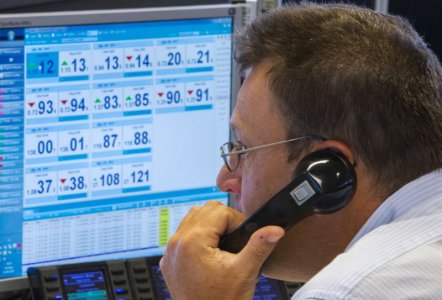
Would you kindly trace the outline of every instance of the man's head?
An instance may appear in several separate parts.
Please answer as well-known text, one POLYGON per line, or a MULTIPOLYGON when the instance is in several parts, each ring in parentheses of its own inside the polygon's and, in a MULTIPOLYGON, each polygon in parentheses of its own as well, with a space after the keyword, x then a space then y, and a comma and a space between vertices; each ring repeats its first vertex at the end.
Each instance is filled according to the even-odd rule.
POLYGON ((230 172, 223 166, 218 177, 218 187, 238 195, 237 208, 248 216, 292 180, 294 169, 302 155, 323 148, 336 148, 354 164, 358 180, 358 187, 353 201, 338 213, 324 216, 312 215, 293 227, 280 242, 263 269, 266 275, 289 280, 306 280, 343 250, 371 214, 387 196, 409 181, 442 166, 442 72, 437 60, 410 26, 402 19, 379 14, 365 9, 342 5, 320 6, 306 4, 278 10, 258 19, 237 37, 237 59, 243 70, 251 70, 239 92, 231 123, 238 139, 248 147, 252 147, 308 135, 326 136, 326 141, 307 139, 244 153, 237 171, 230 172))
MULTIPOLYGON (((367 9, 341 5, 322 6, 312 5, 303 5, 280 10, 264 16, 250 26, 247 30, 237 37, 237 59, 243 69, 253 68, 264 61, 269 61, 271 65, 268 75, 271 92, 284 119, 288 137, 317 134, 344 142, 355 152, 357 161, 362 160, 367 166, 374 180, 388 192, 392 192, 405 183, 430 171, 442 167, 442 111, 442 71, 437 59, 407 21, 400 18, 373 12, 367 9)), ((300 144, 292 144, 292 158, 296 157, 300 144)))

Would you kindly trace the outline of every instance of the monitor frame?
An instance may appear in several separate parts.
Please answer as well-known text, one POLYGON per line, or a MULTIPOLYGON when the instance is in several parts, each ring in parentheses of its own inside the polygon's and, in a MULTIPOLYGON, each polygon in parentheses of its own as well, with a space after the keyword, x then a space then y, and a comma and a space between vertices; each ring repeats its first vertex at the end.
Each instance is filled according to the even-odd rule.
MULTIPOLYGON (((244 16, 247 6, 243 3, 241 4, 226 4, 185 6, 125 9, 113 9, 82 11, 70 11, 56 12, 16 14, 0 14, 0 29, 11 28, 24 28, 41 27, 96 24, 127 23, 158 21, 194 19, 224 17, 233 17, 233 33, 241 28, 244 23, 244 16)), ((0 279, 0 293, 30 288, 27 276, 15 277, 0 279)), ((238 71, 236 63, 232 59, 231 109, 232 111, 235 104, 236 96, 241 84, 241 76, 238 71)), ((229 195, 229 203, 232 202, 229 195)))

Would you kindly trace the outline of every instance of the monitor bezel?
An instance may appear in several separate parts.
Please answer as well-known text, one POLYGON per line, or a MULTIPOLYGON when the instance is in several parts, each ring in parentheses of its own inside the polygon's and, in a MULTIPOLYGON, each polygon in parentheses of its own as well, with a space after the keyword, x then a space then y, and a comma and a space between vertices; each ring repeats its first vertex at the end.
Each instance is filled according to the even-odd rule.
MULTIPOLYGON (((214 5, 183 6, 127 9, 113 9, 82 11, 69 11, 57 12, 14 14, 0 14, 0 29, 11 28, 24 28, 77 25, 121 23, 129 23, 174 20, 197 19, 223 17, 233 17, 233 32, 240 30, 244 23, 243 19, 246 7, 240 4, 218 4, 214 5)), ((0 293, 13 291, 30 288, 27 276, 13 277, 0 279, 0 293)), ((232 111, 235 104, 236 96, 241 84, 241 76, 238 71, 236 63, 232 59, 231 108, 232 111)))

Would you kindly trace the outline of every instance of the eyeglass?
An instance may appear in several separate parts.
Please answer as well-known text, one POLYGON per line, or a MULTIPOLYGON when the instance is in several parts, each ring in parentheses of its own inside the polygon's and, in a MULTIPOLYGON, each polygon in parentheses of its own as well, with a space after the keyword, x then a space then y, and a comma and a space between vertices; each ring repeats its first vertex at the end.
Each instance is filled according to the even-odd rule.
POLYGON ((241 156, 245 153, 256 150, 278 145, 296 141, 307 139, 311 139, 326 140, 326 138, 318 135, 308 135, 310 136, 299 137, 282 141, 267 144, 248 148, 240 141, 232 142, 228 142, 224 144, 220 147, 221 155, 228 170, 231 172, 235 171, 238 167, 240 162, 241 156))

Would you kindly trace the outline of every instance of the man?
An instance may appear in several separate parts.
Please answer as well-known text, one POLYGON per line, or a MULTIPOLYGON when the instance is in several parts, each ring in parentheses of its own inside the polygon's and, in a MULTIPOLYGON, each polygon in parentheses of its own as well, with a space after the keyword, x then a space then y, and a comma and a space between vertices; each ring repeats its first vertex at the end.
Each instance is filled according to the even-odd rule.
POLYGON ((402 19, 351 6, 304 4, 278 10, 261 17, 237 38, 237 59, 243 70, 250 71, 238 95, 231 122, 237 141, 227 154, 229 166, 221 167, 217 182, 221 190, 235 194, 237 211, 214 202, 191 209, 168 244, 161 267, 173 299, 251 299, 258 274, 290 281, 308 282, 295 294, 294 299, 440 299, 442 290, 442 70, 437 59, 407 22, 402 19), (293 172, 300 159, 308 153, 329 148, 339 151, 354 167, 357 179, 356 193, 350 203, 336 213, 325 215, 315 214, 304 219, 287 232, 276 226, 269 226, 256 231, 242 251, 235 255, 218 249, 220 236, 231 231, 292 180, 293 172), (254 147, 294 139, 300 139, 263 147, 254 147), (321 135, 324 139, 307 138, 321 135), (241 155, 235 152, 246 149, 241 155))

